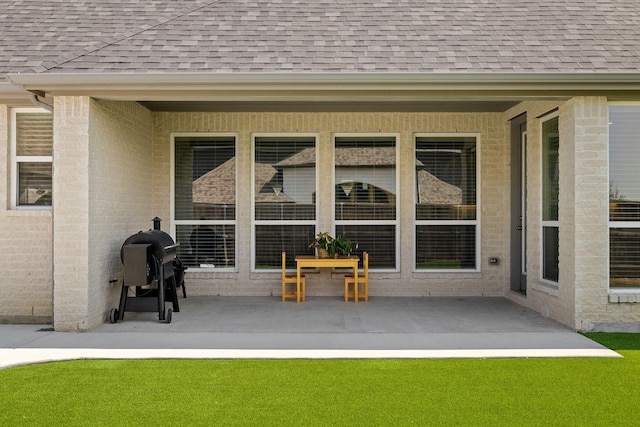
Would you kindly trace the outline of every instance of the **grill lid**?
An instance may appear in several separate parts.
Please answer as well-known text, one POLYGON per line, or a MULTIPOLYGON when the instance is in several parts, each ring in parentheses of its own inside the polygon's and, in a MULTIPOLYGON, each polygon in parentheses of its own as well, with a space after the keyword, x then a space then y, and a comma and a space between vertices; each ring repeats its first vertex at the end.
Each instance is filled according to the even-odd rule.
POLYGON ((147 231, 141 231, 127 238, 123 244, 120 253, 121 261, 124 262, 123 247, 129 244, 148 244, 152 245, 152 255, 163 264, 171 260, 175 257, 179 244, 175 242, 170 235, 160 230, 151 229, 147 231))

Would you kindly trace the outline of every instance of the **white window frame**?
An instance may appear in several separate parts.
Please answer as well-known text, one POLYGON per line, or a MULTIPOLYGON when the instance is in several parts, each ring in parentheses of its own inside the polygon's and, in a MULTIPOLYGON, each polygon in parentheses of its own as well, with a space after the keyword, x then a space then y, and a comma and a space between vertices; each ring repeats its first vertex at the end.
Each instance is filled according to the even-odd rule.
POLYGON ((318 145, 320 137, 319 133, 294 133, 288 132, 286 133, 256 133, 251 135, 251 171, 250 175, 251 191, 251 265, 250 271, 253 273, 260 272, 273 272, 276 270, 270 269, 257 269, 255 253, 256 251, 256 234, 255 230, 257 225, 279 225, 283 224, 294 225, 313 225, 317 231, 318 227, 319 209, 318 199, 319 191, 319 174, 320 166, 318 162, 318 145), (315 220, 294 220, 285 222, 274 220, 255 220, 255 199, 256 195, 255 184, 255 143, 256 139, 269 137, 288 138, 314 138, 315 142, 315 189, 316 195, 315 220))
MULTIPOLYGON (((412 137, 412 157, 415 162, 416 143, 417 139, 423 137, 431 138, 446 137, 474 137, 476 141, 476 220, 416 220, 416 207, 418 199, 417 191, 414 187, 413 196, 412 212, 413 224, 413 272, 421 274, 442 273, 461 274, 482 271, 481 260, 481 208, 481 133, 415 133, 412 137), (415 262, 417 246, 417 239, 415 231, 416 227, 421 225, 471 225, 475 226, 475 247, 476 251, 475 262, 476 267, 473 269, 418 269, 415 262)), ((412 183, 415 185, 417 178, 417 174, 415 166, 413 164, 412 183)))
POLYGON ((396 247, 395 256, 395 269, 374 269, 370 268, 370 270, 383 273, 388 272, 400 272, 400 257, 401 253, 400 240, 400 219, 401 213, 400 208, 401 204, 400 183, 400 159, 399 155, 400 133, 334 133, 331 138, 332 142, 331 151, 332 182, 331 189, 332 235, 335 235, 336 225, 393 225, 395 228, 395 243, 396 247), (335 217, 335 190, 336 186, 335 161, 336 138, 354 138, 373 138, 386 137, 395 139, 395 182, 396 186, 395 193, 395 210, 396 214, 394 220, 345 220, 337 221, 335 217))
POLYGON ((235 227, 235 252, 234 257, 236 266, 225 268, 188 267, 190 271, 219 272, 237 272, 239 267, 238 264, 238 183, 238 134, 233 132, 174 132, 170 134, 170 233, 175 241, 176 235, 176 227, 179 225, 227 225, 235 227), (235 175, 236 187, 235 191, 236 209, 236 215, 235 220, 207 220, 203 221, 183 220, 175 220, 175 149, 176 139, 181 137, 210 137, 214 138, 221 137, 234 137, 235 149, 236 166, 235 175))
MULTIPOLYGON (((34 107, 29 107, 25 108, 11 108, 11 128, 10 132, 11 138, 10 142, 11 148, 11 152, 10 156, 11 160, 10 197, 10 208, 13 210, 38 211, 50 211, 53 205, 45 205, 41 206, 31 205, 20 205, 18 202, 18 190, 19 182, 18 171, 20 163, 49 163, 53 166, 53 155, 49 156, 17 156, 17 114, 22 113, 47 113, 52 115, 52 113, 46 109, 34 107)), ((53 142, 52 144, 52 153, 53 151, 53 142)))
MULTIPOLYGON (((542 219, 544 218, 544 161, 545 163, 544 154, 543 127, 546 122, 555 118, 558 118, 558 133, 560 130, 559 111, 555 111, 541 117, 539 122, 540 136, 540 153, 541 157, 540 166, 540 182, 541 196, 540 207, 541 211, 540 218, 540 268, 539 272, 540 281, 557 289, 559 285, 559 281, 554 281, 544 277, 544 261, 545 257, 544 246, 544 228, 557 228, 559 232, 559 219, 551 221, 542 219)), ((560 239, 558 239, 558 244, 560 247, 560 239)), ((557 216, 560 217, 560 209, 557 216)), ((560 271, 558 275, 560 279, 560 271)))
MULTIPOLYGON (((612 228, 640 228, 640 221, 612 221, 608 220, 608 225, 609 233, 612 228)), ((609 292, 614 293, 619 293, 623 294, 627 293, 631 293, 635 294, 640 292, 640 287, 611 287, 609 283, 608 288, 609 292)), ((640 101, 619 101, 617 102, 609 102, 607 106, 631 106, 636 107, 640 106, 640 101)), ((607 253, 607 278, 610 278, 610 243, 609 245, 609 249, 607 253)), ((609 183, 610 177, 610 170, 609 147, 607 150, 607 180, 609 183)), ((608 139, 608 143, 610 144, 610 139, 608 139)), ((607 215, 609 216, 609 211, 607 211, 607 215)))
POLYGON ((526 130, 521 133, 521 142, 523 145, 521 156, 521 186, 521 194, 525 197, 521 197, 521 206, 522 218, 521 222, 522 228, 521 257, 521 273, 526 276, 528 271, 527 268, 527 242, 528 240, 527 235, 528 231, 527 204, 527 194, 528 190, 527 179, 527 157, 528 135, 526 130))

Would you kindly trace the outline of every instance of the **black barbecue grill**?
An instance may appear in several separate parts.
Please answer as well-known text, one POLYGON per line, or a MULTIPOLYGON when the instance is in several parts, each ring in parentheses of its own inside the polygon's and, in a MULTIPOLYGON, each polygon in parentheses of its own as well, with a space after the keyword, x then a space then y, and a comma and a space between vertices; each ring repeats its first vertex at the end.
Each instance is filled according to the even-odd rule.
POLYGON ((184 282, 184 267, 176 255, 178 246, 170 235, 160 230, 160 219, 156 217, 153 221, 154 229, 139 232, 126 239, 121 248, 120 254, 123 267, 123 283, 119 307, 111 310, 109 319, 111 323, 115 323, 119 320, 123 320, 125 311, 142 312, 152 312, 157 310, 160 321, 171 322, 172 310, 165 308, 165 302, 173 302, 173 311, 180 312, 177 296, 177 288, 183 286, 183 296, 187 297, 184 282), (129 294, 132 287, 134 295, 129 294))

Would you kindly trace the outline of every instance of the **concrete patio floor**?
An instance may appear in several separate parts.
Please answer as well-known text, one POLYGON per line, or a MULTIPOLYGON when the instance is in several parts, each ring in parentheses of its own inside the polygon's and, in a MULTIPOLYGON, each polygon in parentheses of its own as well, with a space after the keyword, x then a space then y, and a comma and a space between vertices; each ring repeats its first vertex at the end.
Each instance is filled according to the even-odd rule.
POLYGON ((383 357, 407 358, 484 357, 620 357, 616 353, 561 325, 507 299, 475 297, 465 298, 426 297, 418 298, 372 297, 368 303, 346 303, 339 297, 308 297, 306 302, 298 304, 292 301, 282 303, 278 297, 209 297, 192 296, 179 299, 180 313, 173 313, 171 324, 159 323, 157 312, 135 313, 126 311, 124 320, 114 324, 107 323, 89 332, 75 333, 55 332, 45 325, 0 325, 0 367, 34 362, 80 358, 360 358, 383 357))

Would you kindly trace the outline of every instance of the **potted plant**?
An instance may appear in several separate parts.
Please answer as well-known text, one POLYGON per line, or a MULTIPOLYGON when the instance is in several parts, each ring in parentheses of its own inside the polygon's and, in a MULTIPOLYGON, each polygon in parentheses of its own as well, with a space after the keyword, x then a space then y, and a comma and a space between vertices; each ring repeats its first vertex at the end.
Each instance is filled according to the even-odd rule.
POLYGON ((319 232, 312 243, 309 246, 309 248, 317 248, 318 256, 322 258, 349 255, 351 251, 351 243, 340 235, 334 238, 327 232, 319 232))
POLYGON ((330 257, 345 256, 350 255, 352 249, 351 246, 351 242, 338 235, 331 243, 328 251, 330 257))
POLYGON ((318 253, 319 257, 324 258, 329 257, 328 250, 330 245, 333 240, 333 236, 330 236, 329 232, 319 232, 312 243, 309 246, 309 248, 316 248, 318 253))

